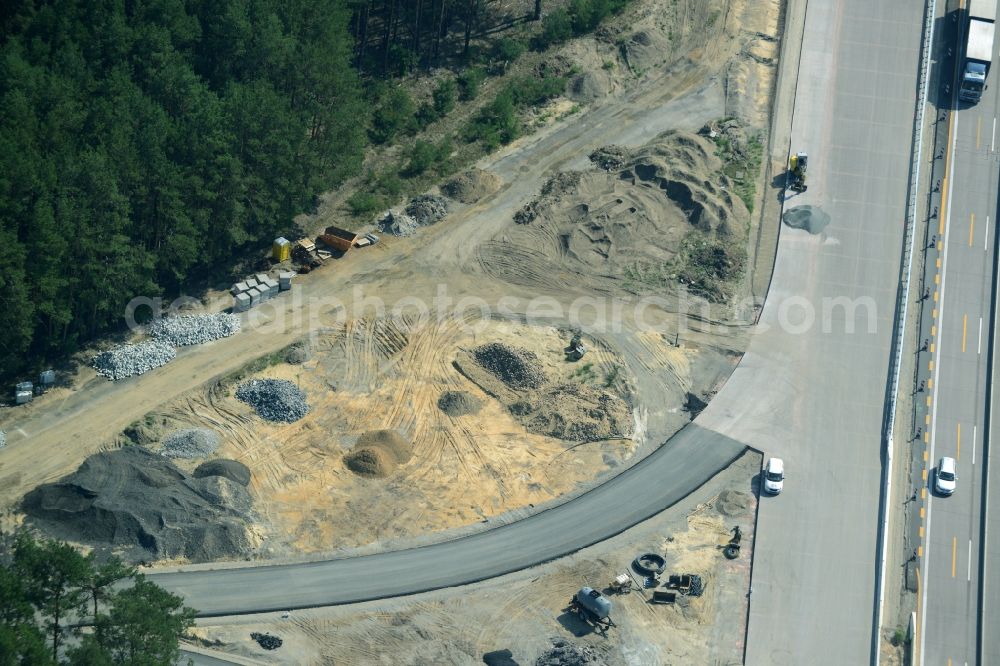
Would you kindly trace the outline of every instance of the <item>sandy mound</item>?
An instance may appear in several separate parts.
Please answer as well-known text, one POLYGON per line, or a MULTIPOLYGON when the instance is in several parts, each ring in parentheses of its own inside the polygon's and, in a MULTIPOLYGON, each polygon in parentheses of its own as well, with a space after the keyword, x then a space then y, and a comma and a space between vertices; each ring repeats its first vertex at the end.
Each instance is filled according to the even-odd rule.
POLYGON ((43 485, 24 496, 23 509, 40 528, 56 537, 98 546, 125 547, 131 559, 186 557, 193 562, 247 556, 256 547, 248 528, 251 515, 251 498, 243 486, 223 476, 189 477, 166 458, 137 447, 126 447, 119 450, 97 454, 87 459, 76 472, 56 483, 43 485))
POLYGON ((610 74, 603 70, 583 72, 571 80, 568 87, 568 97, 576 103, 588 104, 603 98, 612 90, 612 80, 610 74))
POLYGON ((502 183, 500 177, 491 172, 474 168, 455 177, 441 186, 441 191, 447 196, 462 203, 471 204, 497 191, 502 183))
POLYGON ((200 478, 214 476, 223 477, 229 480, 244 486, 248 486, 251 479, 251 472, 246 466, 237 461, 226 459, 217 459, 200 464, 194 471, 193 474, 195 478, 200 478))
POLYGON ((612 147, 594 152, 594 161, 609 168, 621 161, 622 166, 609 173, 597 171, 563 173, 548 182, 538 197, 516 213, 513 224, 477 248, 480 269, 495 279, 537 288, 579 291, 601 294, 663 292, 665 287, 683 283, 694 293, 714 301, 725 300, 742 272, 749 212, 733 190, 732 182, 724 174, 714 144, 705 138, 685 132, 667 132, 653 143, 631 153, 612 147))
POLYGON ((388 477, 399 465, 408 462, 412 455, 412 445, 394 430, 378 430, 364 433, 359 437, 352 451, 344 456, 345 465, 352 471, 362 476, 378 478, 388 477))
POLYGON ((444 391, 438 399, 437 405, 440 410, 452 417, 478 413, 482 406, 481 400, 465 391, 444 391))
POLYGON ((726 516, 739 516, 746 513, 750 505, 751 500, 750 496, 746 493, 730 490, 725 490, 718 497, 716 505, 717 510, 722 514, 726 516))

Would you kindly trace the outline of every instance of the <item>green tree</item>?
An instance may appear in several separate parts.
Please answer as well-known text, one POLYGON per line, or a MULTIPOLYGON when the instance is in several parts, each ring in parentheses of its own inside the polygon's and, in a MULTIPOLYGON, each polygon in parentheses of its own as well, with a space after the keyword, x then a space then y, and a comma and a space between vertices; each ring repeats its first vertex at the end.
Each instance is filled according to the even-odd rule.
POLYGON ((183 605, 183 600, 148 581, 139 573, 133 585, 114 594, 110 613, 99 617, 96 627, 97 640, 109 653, 113 663, 134 666, 151 666, 176 663, 179 653, 178 637, 194 624, 195 610, 183 605))
POLYGON ((485 72, 480 67, 471 67, 462 72, 457 81, 459 96, 463 101, 469 101, 474 99, 478 96, 479 88, 486 76, 485 72))
POLYGON ((390 90, 375 111, 372 123, 371 136, 376 143, 390 143, 398 134, 411 132, 415 125, 415 108, 412 100, 405 90, 397 87, 390 90))
POLYGON ((439 118, 442 117, 453 111, 455 104, 457 91, 455 82, 450 79, 445 79, 436 86, 432 94, 433 100, 433 106, 439 118))
POLYGON ((5 565, 0 571, 0 640, 0 666, 32 666, 53 663, 51 654, 47 648, 44 633, 34 624, 35 610, 28 598, 26 579, 5 565))
POLYGON ((437 151, 434 145, 430 142, 418 139, 410 150, 408 163, 404 169, 404 175, 409 176, 415 176, 423 173, 434 164, 437 156, 437 151))
POLYGON ((110 588, 116 583, 127 578, 135 577, 137 571, 134 566, 127 565, 116 556, 111 556, 103 563, 97 564, 92 553, 86 557, 89 569, 83 587, 89 595, 92 603, 92 621, 96 626, 99 609, 99 601, 107 599, 110 594, 110 588))
POLYGON ((87 560, 69 544, 52 541, 36 542, 25 533, 21 533, 17 538, 14 549, 14 573, 25 577, 26 597, 42 616, 45 628, 51 639, 52 661, 58 661, 60 643, 66 630, 65 624, 67 616, 80 610, 86 598, 82 586, 86 581, 89 569, 87 560))

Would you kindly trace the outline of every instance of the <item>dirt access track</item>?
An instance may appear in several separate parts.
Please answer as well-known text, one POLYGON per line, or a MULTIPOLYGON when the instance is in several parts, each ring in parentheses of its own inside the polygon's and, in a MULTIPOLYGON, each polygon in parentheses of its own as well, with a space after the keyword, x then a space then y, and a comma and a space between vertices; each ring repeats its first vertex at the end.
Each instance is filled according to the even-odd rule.
MULTIPOLYGON (((89 454, 115 446, 115 435, 148 414, 204 390, 205 386, 263 355, 285 347, 308 334, 320 335, 346 322, 359 321, 385 303, 386 307, 419 299, 429 303, 445 289, 457 319, 463 319, 483 301, 513 317, 525 317, 540 296, 562 311, 544 315, 552 325, 564 325, 575 299, 594 294, 594 282, 551 281, 505 281, 483 265, 483 249, 507 242, 515 212, 535 196, 552 174, 569 169, 591 169, 586 156, 607 143, 639 147, 670 131, 693 132, 708 122, 736 112, 762 130, 772 69, 757 51, 774 43, 759 36, 777 34, 778 2, 708 2, 697 7, 706 26, 714 11, 714 29, 667 68, 652 66, 631 85, 595 102, 592 109, 515 143, 478 166, 496 173, 504 184, 497 194, 472 205, 459 206, 442 222, 412 238, 385 238, 378 246, 351 253, 333 265, 301 278, 292 294, 248 314, 243 333, 226 340, 182 351, 174 362, 140 378, 110 384, 83 369, 74 388, 58 390, 27 408, 5 414, 0 425, 8 434, 8 446, 0 452, 0 505, 12 508, 28 490, 72 472, 89 454), (474 297, 479 300, 462 306, 462 297, 474 297)), ((649 453, 679 427, 677 386, 669 403, 662 400, 664 369, 672 339, 691 349, 712 349, 725 357, 744 348, 750 313, 734 311, 731 301, 703 307, 700 316, 679 327, 675 301, 645 306, 641 316, 654 333, 639 331, 635 311, 625 308, 619 324, 604 335, 604 342, 625 361, 643 410, 636 454, 649 453)), ((643 19, 655 24, 659 3, 639 3, 623 21, 638 27, 643 19)), ((629 304, 630 292, 616 287, 602 290, 629 304)), ((645 293, 656 290, 644 284, 645 293)))

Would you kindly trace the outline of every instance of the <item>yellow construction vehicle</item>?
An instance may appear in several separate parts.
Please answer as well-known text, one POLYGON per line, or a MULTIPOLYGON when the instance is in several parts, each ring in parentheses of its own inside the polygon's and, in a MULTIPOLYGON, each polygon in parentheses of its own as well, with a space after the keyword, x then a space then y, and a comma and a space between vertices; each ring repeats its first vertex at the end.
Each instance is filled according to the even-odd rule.
POLYGON ((805 192, 807 189, 806 178, 808 155, 803 152, 794 154, 790 159, 789 168, 789 188, 797 192, 805 192))

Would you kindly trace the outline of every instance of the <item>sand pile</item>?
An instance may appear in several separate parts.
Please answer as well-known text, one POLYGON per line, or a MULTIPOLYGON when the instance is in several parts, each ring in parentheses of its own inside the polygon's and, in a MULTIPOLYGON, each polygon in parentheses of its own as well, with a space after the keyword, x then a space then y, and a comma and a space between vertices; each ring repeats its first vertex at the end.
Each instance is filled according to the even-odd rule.
POLYGON ((130 446, 118 450, 96 454, 87 459, 76 472, 55 483, 42 485, 24 496, 23 509, 36 525, 55 537, 88 544, 126 549, 126 556, 134 560, 184 557, 192 561, 207 561, 248 556, 255 550, 255 540, 249 529, 252 513, 251 499, 245 487, 227 476, 209 475, 203 470, 201 478, 187 475, 166 458, 139 447, 130 446))
POLYGON ((538 358, 533 352, 500 343, 490 343, 473 349, 473 356, 478 364, 512 388, 538 388, 545 382, 546 378, 540 367, 540 362, 538 358))
POLYGON ((686 132, 668 132, 647 146, 629 152, 609 146, 594 153, 596 163, 611 168, 621 160, 621 166, 610 171, 566 172, 550 180, 537 198, 518 211, 512 224, 476 248, 481 271, 498 280, 536 288, 606 294, 663 292, 665 288, 682 283, 691 291, 712 300, 724 300, 735 286, 743 268, 749 213, 726 174, 711 140, 686 132))
POLYGON ((492 172, 481 170, 476 167, 453 178, 440 187, 442 192, 451 199, 468 204, 474 203, 497 191, 502 183, 501 178, 492 172))
POLYGON ((751 500, 750 496, 746 493, 732 490, 725 490, 717 497, 716 507, 720 514, 727 516, 739 516, 745 514, 749 508, 751 500))
POLYGON ((378 430, 364 433, 360 436, 351 452, 344 456, 345 465, 352 471, 362 476, 377 478, 384 478, 388 476, 401 464, 408 462, 412 456, 412 444, 395 431, 389 430, 378 430))
POLYGON ((469 393, 464 391, 444 391, 438 399, 437 405, 439 409, 450 416, 454 417, 478 413, 482 406, 481 401, 477 398, 469 393))

